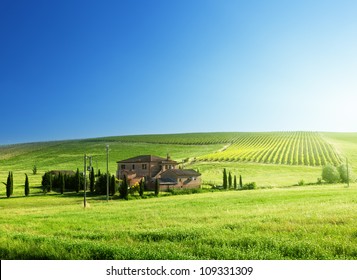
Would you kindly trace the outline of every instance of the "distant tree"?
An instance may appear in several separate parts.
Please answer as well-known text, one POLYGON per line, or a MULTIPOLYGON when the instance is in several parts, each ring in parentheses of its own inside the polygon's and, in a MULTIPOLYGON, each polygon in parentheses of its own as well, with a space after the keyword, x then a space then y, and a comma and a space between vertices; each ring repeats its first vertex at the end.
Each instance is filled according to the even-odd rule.
POLYGON ((116 176, 112 175, 110 181, 110 186, 109 184, 110 190, 110 194, 111 196, 115 195, 116 191, 116 186, 115 177, 116 176))
POLYGON ((59 173, 59 177, 60 189, 60 193, 63 194, 64 194, 65 188, 65 176, 63 174, 59 173))
POLYGON ((242 176, 240 175, 239 184, 241 190, 243 187, 242 176))
POLYGON ((91 167, 90 176, 89 174, 90 184, 90 192, 93 193, 94 193, 95 185, 95 178, 94 169, 95 168, 91 167))
POLYGON ((105 195, 107 192, 107 175, 105 174, 101 174, 97 179, 95 183, 95 187, 94 189, 95 193, 102 195, 105 195))
POLYGON ((129 184, 126 176, 124 174, 124 177, 120 185, 119 191, 120 195, 120 199, 121 198, 128 200, 128 190, 129 184))
POLYGON ((235 174, 234 177, 234 181, 233 186, 236 191, 237 188, 237 179, 235 174))
POLYGON ((232 176, 230 171, 228 174, 228 185, 230 189, 232 186, 232 176))
POLYGON ((75 189, 76 193, 79 193, 81 184, 79 169, 77 168, 75 176, 75 181, 74 179, 75 185, 75 189))
POLYGON ((34 176, 35 175, 37 174, 37 167, 38 166, 34 165, 32 171, 34 176))
POLYGON ((11 195, 11 178, 10 171, 7 178, 7 182, 6 183, 2 183, 6 186, 6 195, 8 199, 11 195))
POLYGON ((224 168, 223 171, 223 188, 226 189, 227 189, 228 185, 227 179, 227 175, 226 168, 224 168))
POLYGON ((250 182, 252 183, 248 183, 244 185, 242 189, 245 190, 250 190, 255 189, 257 188, 257 184, 254 182, 250 182))
POLYGON ((329 164, 325 166, 324 165, 322 172, 322 179, 328 183, 336 183, 340 181, 340 174, 335 166, 329 164))
POLYGON ((100 177, 101 176, 101 172, 99 168, 97 174, 97 177, 100 177))
POLYGON ((349 165, 348 169, 346 164, 341 164, 337 169, 340 175, 340 178, 341 182, 346 183, 352 182, 351 181, 351 177, 352 179, 353 175, 351 171, 352 170, 350 166, 349 165))
POLYGON ((144 191, 145 183, 143 179, 141 179, 139 185, 139 193, 140 197, 143 197, 144 191))
POLYGON ((48 192, 50 188, 50 184, 52 184, 51 180, 51 176, 47 171, 42 177, 42 184, 41 182, 42 188, 44 193, 47 193, 48 192))
POLYGON ((24 193, 25 191, 25 196, 28 196, 30 191, 29 187, 29 183, 28 176, 29 175, 25 174, 25 186, 24 193))
POLYGON ((160 184, 158 179, 156 179, 155 184, 155 196, 158 196, 160 191, 160 184))

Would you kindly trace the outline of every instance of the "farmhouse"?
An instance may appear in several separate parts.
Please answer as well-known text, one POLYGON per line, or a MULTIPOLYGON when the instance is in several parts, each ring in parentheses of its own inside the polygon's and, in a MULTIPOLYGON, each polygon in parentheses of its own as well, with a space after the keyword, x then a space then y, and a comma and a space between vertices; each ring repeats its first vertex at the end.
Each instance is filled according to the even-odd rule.
POLYGON ((160 185, 160 190, 165 191, 174 188, 174 189, 189 188, 199 188, 201 184, 201 174, 191 169, 177 169, 178 163, 171 159, 168 154, 166 158, 150 155, 141 155, 139 156, 123 160, 117 162, 118 166, 116 175, 118 179, 123 179, 124 175, 128 180, 130 185, 134 185, 144 179, 146 183, 146 187, 150 190, 154 188, 157 179, 160 185))

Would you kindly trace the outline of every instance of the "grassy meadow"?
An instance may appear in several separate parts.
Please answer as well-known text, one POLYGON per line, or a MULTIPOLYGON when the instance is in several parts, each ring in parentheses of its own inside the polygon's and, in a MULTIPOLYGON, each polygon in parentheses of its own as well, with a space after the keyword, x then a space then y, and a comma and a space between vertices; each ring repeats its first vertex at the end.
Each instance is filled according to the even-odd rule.
POLYGON ((264 189, 249 191, 232 191, 210 192, 191 195, 181 195, 129 201, 112 200, 108 203, 93 197, 89 199, 90 208, 82 208, 82 197, 54 195, 1 199, 0 232, 0 259, 357 259, 357 185, 353 184, 349 189, 342 185, 307 186, 303 187, 264 189))
POLYGON ((265 133, 192 133, 188 134, 125 136, 0 146, 0 182, 5 182, 9 170, 14 172, 14 196, 6 198, 5 185, 0 185, 0 259, 357 259, 357 183, 351 183, 349 188, 342 184, 332 185, 316 185, 317 178, 321 178, 322 163, 340 164, 347 157, 353 171, 357 175, 357 133, 276 132, 265 133), (246 191, 223 191, 204 189, 199 193, 190 195, 169 195, 162 193, 159 198, 138 199, 134 196, 128 201, 119 200, 116 195, 107 203, 104 197, 88 195, 89 208, 83 209, 83 193, 43 194, 40 187, 42 175, 47 171, 62 169, 69 170, 83 169, 83 154, 93 155, 93 168, 106 172, 106 144, 110 144, 109 169, 113 175, 116 171, 116 161, 142 154, 151 154, 164 157, 168 154, 187 168, 198 169, 205 183, 221 184, 223 167, 235 175, 242 175, 243 183, 256 182, 259 189, 246 191), (25 172, 29 175, 30 187, 30 197, 24 197, 25 172), (32 174, 33 165, 37 166, 37 175, 32 174), (298 182, 304 180, 305 186, 297 186, 298 182))

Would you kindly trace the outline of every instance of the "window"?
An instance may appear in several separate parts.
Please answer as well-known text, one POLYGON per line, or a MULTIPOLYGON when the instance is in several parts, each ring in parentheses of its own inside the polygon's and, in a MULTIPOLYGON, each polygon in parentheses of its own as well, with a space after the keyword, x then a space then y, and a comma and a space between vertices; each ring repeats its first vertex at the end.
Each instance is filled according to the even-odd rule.
POLYGON ((125 165, 123 165, 125 164, 121 165, 121 169, 125 169, 125 165))
POLYGON ((142 169, 145 170, 147 169, 147 164, 142 164, 142 169))

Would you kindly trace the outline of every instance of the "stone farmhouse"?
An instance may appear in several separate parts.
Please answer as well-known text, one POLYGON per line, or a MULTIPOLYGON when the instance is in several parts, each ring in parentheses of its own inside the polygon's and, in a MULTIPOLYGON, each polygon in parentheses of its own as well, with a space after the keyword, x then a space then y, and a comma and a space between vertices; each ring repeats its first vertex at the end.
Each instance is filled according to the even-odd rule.
POLYGON ((199 188, 201 184, 201 174, 192 169, 178 169, 178 163, 170 158, 168 154, 166 158, 150 155, 141 155, 139 156, 123 160, 117 162, 118 166, 116 175, 118 179, 123 179, 125 175, 131 186, 134 185, 144 179, 148 190, 152 190, 155 188, 156 178, 159 182, 161 191, 167 191, 171 189, 185 189, 199 188))

